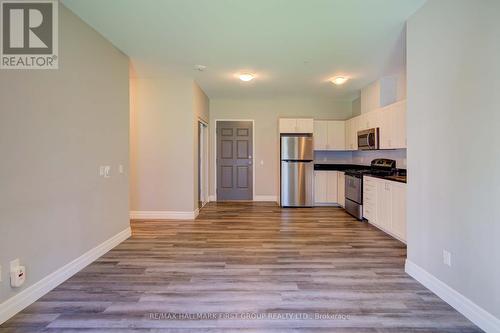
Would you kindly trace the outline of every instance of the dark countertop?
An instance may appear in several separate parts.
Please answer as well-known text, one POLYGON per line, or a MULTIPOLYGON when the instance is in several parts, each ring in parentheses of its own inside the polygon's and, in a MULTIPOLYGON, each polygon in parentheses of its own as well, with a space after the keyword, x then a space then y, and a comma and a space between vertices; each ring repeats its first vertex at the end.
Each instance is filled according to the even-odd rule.
POLYGON ((315 163, 314 166, 314 170, 325 171, 344 171, 350 169, 369 169, 370 167, 371 166, 352 164, 332 164, 324 163, 326 164, 320 163, 315 163))
MULTIPOLYGON (((314 163, 314 170, 321 171, 343 171, 351 169, 368 169, 371 167, 366 165, 350 164, 342 164, 314 163)), ((406 169, 397 169, 397 175, 389 176, 382 176, 378 175, 366 174, 368 176, 387 180, 396 182, 407 183, 406 169)))
POLYGON ((377 178, 378 178, 386 180, 398 182, 403 183, 407 183, 407 177, 406 175, 402 176, 383 176, 377 175, 367 174, 365 175, 370 177, 377 178))

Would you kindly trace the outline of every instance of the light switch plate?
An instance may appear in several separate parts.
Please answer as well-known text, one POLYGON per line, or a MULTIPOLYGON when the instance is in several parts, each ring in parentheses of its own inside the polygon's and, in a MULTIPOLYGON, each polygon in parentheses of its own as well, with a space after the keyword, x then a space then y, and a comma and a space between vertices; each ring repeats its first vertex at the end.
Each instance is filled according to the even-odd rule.
POLYGON ((451 267, 451 253, 449 251, 445 250, 443 250, 443 263, 448 266, 451 267))
POLYGON ((11 261, 10 264, 10 271, 11 271, 17 267, 20 266, 20 261, 19 259, 15 259, 11 261))

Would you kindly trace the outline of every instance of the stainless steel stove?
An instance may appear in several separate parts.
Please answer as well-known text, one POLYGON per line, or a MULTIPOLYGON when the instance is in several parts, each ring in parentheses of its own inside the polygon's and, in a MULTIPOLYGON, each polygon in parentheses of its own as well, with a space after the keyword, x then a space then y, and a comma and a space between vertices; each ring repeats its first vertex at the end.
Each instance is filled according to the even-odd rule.
POLYGON ((363 175, 368 175, 389 176, 393 174, 396 167, 396 161, 388 159, 373 159, 369 168, 365 169, 354 169, 345 171, 345 208, 347 212, 359 220, 363 219, 362 213, 363 211, 363 175))

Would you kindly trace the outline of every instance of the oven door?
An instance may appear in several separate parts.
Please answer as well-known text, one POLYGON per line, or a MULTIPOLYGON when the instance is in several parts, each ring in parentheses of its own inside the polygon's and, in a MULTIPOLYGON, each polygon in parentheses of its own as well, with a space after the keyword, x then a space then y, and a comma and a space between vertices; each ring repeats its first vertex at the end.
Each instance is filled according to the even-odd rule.
POLYGON ((353 176, 347 175, 345 177, 345 198, 359 204, 362 204, 362 178, 358 178, 353 176))

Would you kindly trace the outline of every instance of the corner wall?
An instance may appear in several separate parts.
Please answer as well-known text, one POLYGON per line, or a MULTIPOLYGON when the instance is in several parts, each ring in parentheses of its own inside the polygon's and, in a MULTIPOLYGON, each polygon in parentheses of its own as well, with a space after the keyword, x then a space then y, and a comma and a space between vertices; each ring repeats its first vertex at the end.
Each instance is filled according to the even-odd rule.
POLYGON ((500 331, 500 224, 497 212, 500 195, 500 149, 500 103, 497 95, 500 90, 500 23, 498 17, 500 2, 492 0, 477 1, 457 0, 429 0, 409 21, 407 26, 408 106, 408 167, 411 171, 408 186, 408 260, 427 274, 428 279, 436 278, 454 290, 458 305, 467 316, 491 331, 500 331), (443 253, 445 249, 452 253, 451 268, 443 264, 443 253), (486 326, 496 322, 496 326, 486 326))
POLYGON ((168 77, 157 78, 137 77, 131 79, 132 108, 130 112, 131 122, 131 182, 130 186, 132 218, 193 218, 198 204, 198 158, 197 154, 198 136, 197 122, 199 118, 208 122, 208 98, 200 87, 189 77, 172 75, 168 77))
POLYGON ((168 78, 131 78, 131 83, 134 107, 131 111, 131 125, 134 141, 130 143, 133 154, 130 158, 132 167, 131 182, 131 211, 182 212, 193 212, 195 208, 193 189, 195 188, 193 151, 195 142, 195 133, 193 123, 193 84, 191 79, 173 76, 168 78))
POLYGON ((2 154, 0 169, 0 261, 2 267, 2 281, 0 285, 0 303, 28 288, 55 271, 129 227, 128 208, 128 193, 129 77, 128 58, 61 4, 59 14, 60 66, 58 70, 0 70, 0 150, 2 154), (27 280, 23 287, 14 289, 9 286, 9 262, 17 257, 27 269, 27 280), (99 177, 99 165, 111 165, 111 178, 99 177), (124 173, 120 174, 117 169, 120 164, 124 166, 124 173))

